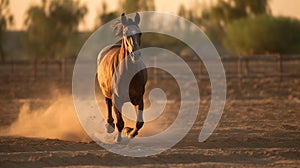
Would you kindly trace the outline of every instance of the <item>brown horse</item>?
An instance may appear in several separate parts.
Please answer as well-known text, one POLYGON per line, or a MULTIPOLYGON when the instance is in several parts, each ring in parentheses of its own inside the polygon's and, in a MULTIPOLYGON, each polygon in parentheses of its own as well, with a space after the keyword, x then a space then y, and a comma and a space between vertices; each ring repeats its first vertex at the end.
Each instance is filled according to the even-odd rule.
POLYGON ((133 72, 140 67, 144 67, 144 63, 138 58, 142 55, 139 50, 141 41, 141 33, 138 25, 140 21, 140 17, 138 13, 136 13, 135 20, 127 19, 124 13, 121 16, 121 22, 115 24, 114 29, 118 35, 122 35, 121 44, 116 44, 105 47, 99 54, 98 59, 97 78, 102 92, 105 97, 107 108, 106 129, 108 133, 114 132, 115 125, 112 115, 112 107, 114 111, 117 119, 116 124, 118 131, 117 142, 121 141, 121 136, 122 130, 128 137, 132 138, 136 136, 143 125, 143 111, 144 107, 143 96, 145 91, 145 87, 147 79, 147 73, 146 69, 140 70, 131 77, 127 73, 133 72), (124 103, 129 101, 134 105, 137 115, 137 119, 135 128, 126 127, 124 130, 124 122, 121 110, 124 103), (132 79, 127 85, 124 81, 132 79))

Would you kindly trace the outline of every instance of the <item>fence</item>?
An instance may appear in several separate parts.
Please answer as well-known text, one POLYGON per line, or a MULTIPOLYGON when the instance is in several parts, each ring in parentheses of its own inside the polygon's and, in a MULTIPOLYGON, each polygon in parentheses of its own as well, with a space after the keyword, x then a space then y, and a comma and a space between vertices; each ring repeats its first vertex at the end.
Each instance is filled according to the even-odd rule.
MULTIPOLYGON (((225 71, 227 78, 254 78, 275 77, 279 77, 281 81, 283 77, 300 77, 300 55, 281 55, 260 55, 238 56, 222 56, 222 61, 225 71)), ((61 66, 60 62, 49 61, 49 62, 42 61, 37 64, 36 74, 34 74, 33 69, 33 63, 30 61, 13 61, 0 64, 0 79, 2 82, 9 81, 26 81, 43 80, 66 81, 70 81, 72 78, 73 69, 75 61, 73 60, 66 60, 65 66, 61 66)), ((202 79, 207 79, 209 78, 205 67, 201 61, 187 60, 186 62, 190 67, 195 75, 202 79)), ((168 78, 167 73, 159 70, 152 70, 149 75, 150 80, 158 81, 158 79, 164 78, 168 78)), ((157 60, 154 56, 153 60, 155 65, 157 60)), ((172 65, 172 60, 165 63, 172 65)))
POLYGON ((45 80, 60 81, 64 81, 71 80, 72 78, 72 73, 74 65, 75 60, 66 60, 66 61, 63 65, 62 62, 56 61, 41 61, 37 62, 36 70, 34 67, 34 63, 31 61, 13 61, 2 63, 0 63, 0 81, 4 82, 9 81, 26 81, 45 80))
MULTIPOLYGON (((234 56, 226 57, 222 58, 223 62, 233 62, 237 65, 235 65, 236 72, 234 73, 234 77, 271 77, 275 76, 284 77, 294 77, 294 76, 298 77, 300 76, 299 71, 300 73, 300 55, 283 55, 277 54, 279 55, 260 55, 238 56, 234 56)), ((228 67, 227 68, 225 67, 227 71, 228 67)))

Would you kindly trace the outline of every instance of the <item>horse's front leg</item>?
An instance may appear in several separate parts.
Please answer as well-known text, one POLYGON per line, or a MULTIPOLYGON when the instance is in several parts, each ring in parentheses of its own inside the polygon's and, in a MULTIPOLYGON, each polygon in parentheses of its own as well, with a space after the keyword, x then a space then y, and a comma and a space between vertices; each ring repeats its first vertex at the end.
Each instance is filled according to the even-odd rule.
MULTIPOLYGON (((122 114, 118 109, 116 105, 113 105, 114 110, 117 120, 116 124, 118 131, 117 140, 116 138, 117 142, 121 142, 122 139, 121 134, 124 127, 124 121, 122 117, 122 114)), ((120 107, 122 107, 121 105, 120 107)))
POLYGON ((107 122, 105 126, 106 128, 107 133, 111 133, 114 132, 115 127, 114 122, 114 120, 112 116, 112 100, 109 98, 105 98, 107 107, 107 117, 106 122, 107 122))
POLYGON ((140 100, 139 98, 137 105, 135 105, 135 107, 137 118, 136 124, 134 129, 129 132, 128 136, 131 138, 136 137, 134 136, 138 135, 138 131, 143 127, 144 123, 143 119, 143 115, 144 103, 142 97, 140 100))

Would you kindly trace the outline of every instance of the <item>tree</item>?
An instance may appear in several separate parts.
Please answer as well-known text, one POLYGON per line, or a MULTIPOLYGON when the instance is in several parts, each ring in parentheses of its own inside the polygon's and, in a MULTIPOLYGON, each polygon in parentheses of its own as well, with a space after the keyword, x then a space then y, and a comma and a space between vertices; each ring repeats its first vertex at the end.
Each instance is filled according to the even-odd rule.
POLYGON ((292 53, 300 53, 300 22, 299 20, 286 17, 275 17, 267 15, 259 15, 257 16, 248 18, 235 21, 232 23, 226 26, 226 36, 223 42, 224 46, 228 49, 234 52, 242 54, 265 53, 279 53, 283 54, 292 53))
POLYGON ((25 24, 27 27, 26 35, 24 45, 25 43, 25 48, 28 54, 36 59, 40 57, 45 55, 47 50, 46 47, 49 43, 51 29, 50 20, 45 11, 46 11, 46 4, 44 0, 42 6, 31 6, 27 12, 27 17, 25 21, 25 24))
MULTIPOLYGON (((57 60, 61 62, 61 69, 63 72, 64 61, 66 57, 74 54, 75 49, 69 47, 72 42, 72 35, 77 32, 79 23, 83 20, 84 17, 87 12, 86 6, 80 5, 79 1, 63 0, 42 0, 42 6, 33 6, 29 8, 25 22, 27 29, 25 37, 25 49, 29 55, 33 56, 35 70, 36 69, 37 59, 40 57, 44 57, 48 60, 49 58, 57 60)), ((64 76, 64 73, 61 74, 64 76)))
POLYGON ((245 18, 251 16, 265 14, 270 14, 269 4, 269 0, 219 0, 217 4, 209 9, 204 11, 203 14, 205 17, 205 19, 218 20, 220 24, 224 25, 238 19, 245 18))
POLYGON ((190 8, 186 8, 184 4, 180 4, 180 5, 177 12, 178 15, 184 17, 189 20, 196 24, 201 25, 201 21, 202 11, 206 9, 207 9, 207 2, 205 1, 196 1, 198 0, 191 2, 193 4, 190 4, 190 8))
POLYGON ((87 8, 84 6, 80 6, 79 1, 61 0, 42 0, 42 6, 33 6, 29 8, 25 22, 27 28, 26 35, 26 43, 27 43, 26 47, 30 55, 37 57, 43 56, 52 58, 57 59, 61 57, 65 57, 65 53, 63 56, 61 53, 70 39, 73 33, 77 32, 79 23, 80 23, 87 12, 87 8))
POLYGON ((10 14, 9 4, 9 0, 0 0, 0 52, 1 62, 5 62, 5 55, 2 42, 3 42, 4 34, 9 26, 13 25, 13 17, 11 13, 10 14))
POLYGON ((138 3, 139 1, 139 6, 138 10, 141 11, 154 11, 155 9, 155 4, 154 0, 139 0, 138 3))
POLYGON ((154 0, 120 0, 120 3, 118 4, 121 4, 119 8, 120 8, 121 13, 125 12, 126 13, 132 13, 140 11, 154 11, 155 9, 155 4, 154 0))
POLYGON ((123 13, 127 13, 127 14, 136 12, 141 11, 154 11, 155 9, 155 5, 154 0, 119 0, 120 3, 119 10, 109 12, 107 9, 107 4, 105 1, 102 3, 102 7, 100 12, 97 18, 97 23, 98 21, 101 22, 97 24, 97 27, 106 23, 120 16, 122 12, 123 13))
POLYGON ((271 12, 269 8, 269 0, 218 0, 216 4, 210 8, 205 9, 202 13, 202 17, 200 23, 205 27, 205 31, 208 35, 208 36, 212 38, 213 42, 217 43, 221 43, 225 33, 224 29, 226 25, 236 20, 249 17, 264 14, 270 14, 271 12))
POLYGON ((104 0, 102 4, 102 9, 99 15, 98 16, 97 22, 98 21, 100 21, 100 25, 99 23, 97 27, 106 23, 118 17, 118 15, 119 17, 118 12, 112 11, 113 12, 108 12, 107 9, 107 4, 104 0))
POLYGON ((188 11, 183 4, 180 4, 179 8, 178 9, 178 14, 179 16, 187 18, 188 16, 188 11))

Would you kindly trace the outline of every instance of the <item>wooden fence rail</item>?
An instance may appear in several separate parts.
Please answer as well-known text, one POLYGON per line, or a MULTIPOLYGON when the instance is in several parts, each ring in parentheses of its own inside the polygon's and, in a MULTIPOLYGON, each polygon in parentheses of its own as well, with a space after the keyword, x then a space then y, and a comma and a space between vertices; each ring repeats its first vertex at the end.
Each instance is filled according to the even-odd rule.
MULTIPOLYGON (((282 55, 278 54, 276 55, 260 55, 238 56, 222 56, 222 61, 225 71, 227 78, 252 78, 275 77, 279 77, 281 81, 283 77, 300 77, 300 55, 282 55)), ((33 67, 32 61, 13 61, 2 63, 0 63, 0 81, 6 81, 11 80, 15 81, 32 80, 54 80, 58 81, 71 80, 75 61, 73 60, 67 60, 62 68, 60 62, 54 61, 47 61, 49 62, 42 61, 38 62, 37 67, 37 73, 35 78, 32 73, 33 67), (62 73, 66 74, 63 76, 60 74, 62 73)), ((205 67, 202 62, 190 60, 186 62, 190 67, 195 75, 196 76, 202 79, 207 79, 209 78, 205 67)), ((162 78, 168 78, 164 72, 157 70, 153 70, 151 75, 149 73, 149 78, 155 82, 162 78)), ((156 65, 157 63, 157 59, 153 58, 153 64, 156 65)), ((168 61, 167 64, 172 64, 172 61, 168 61)))

